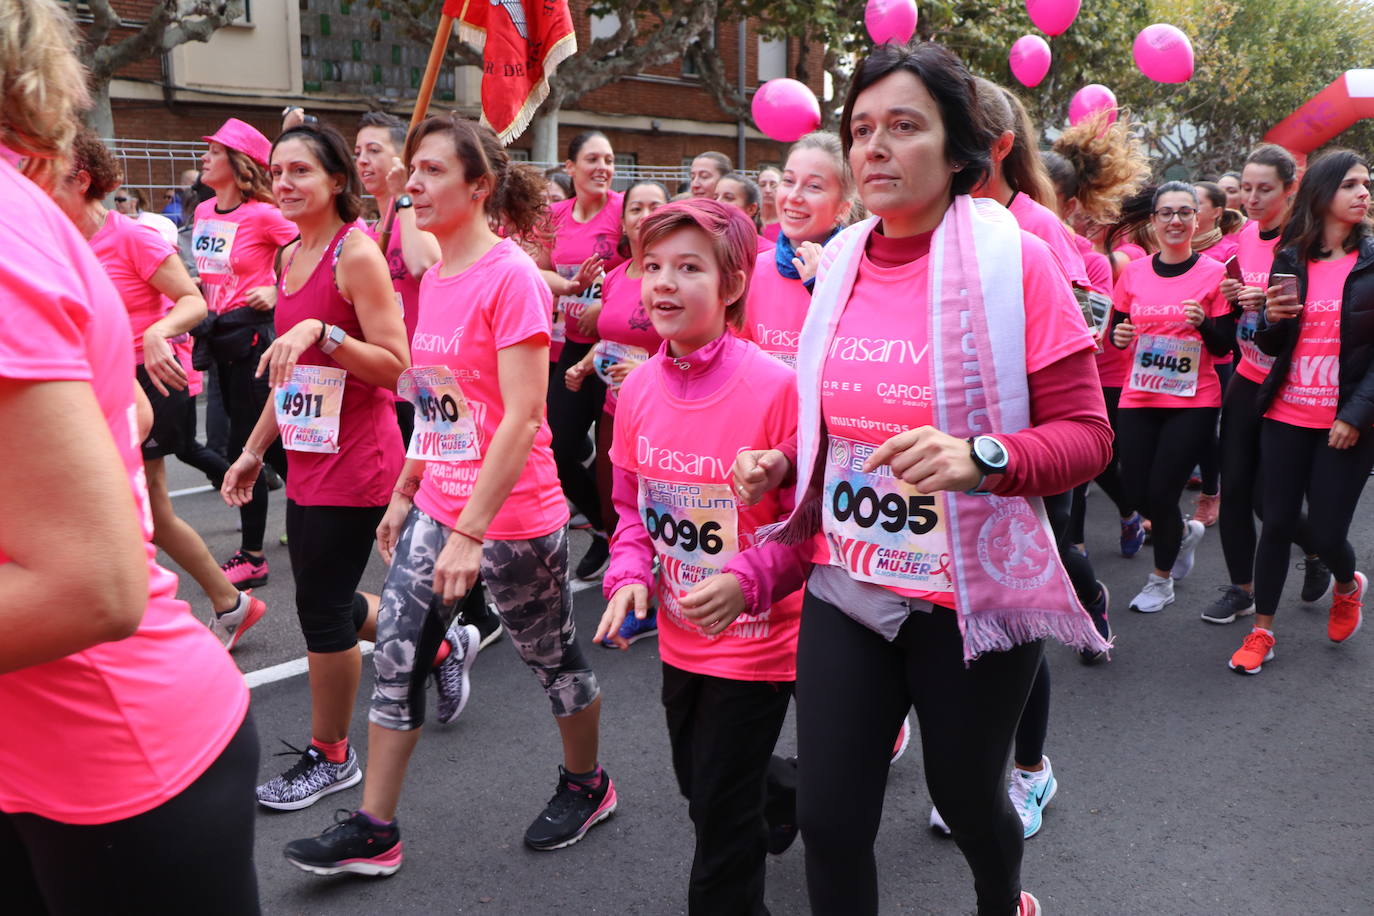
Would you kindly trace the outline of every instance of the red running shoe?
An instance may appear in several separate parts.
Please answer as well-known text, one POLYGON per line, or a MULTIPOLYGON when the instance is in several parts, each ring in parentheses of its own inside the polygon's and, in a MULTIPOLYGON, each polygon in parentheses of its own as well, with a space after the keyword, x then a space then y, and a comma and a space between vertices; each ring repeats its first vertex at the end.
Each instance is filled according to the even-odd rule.
POLYGON ((1364 573, 1355 572, 1356 589, 1348 594, 1342 594, 1337 590, 1333 594, 1328 625, 1328 636, 1334 643, 1342 643, 1355 634, 1362 624, 1362 599, 1368 583, 1364 573))

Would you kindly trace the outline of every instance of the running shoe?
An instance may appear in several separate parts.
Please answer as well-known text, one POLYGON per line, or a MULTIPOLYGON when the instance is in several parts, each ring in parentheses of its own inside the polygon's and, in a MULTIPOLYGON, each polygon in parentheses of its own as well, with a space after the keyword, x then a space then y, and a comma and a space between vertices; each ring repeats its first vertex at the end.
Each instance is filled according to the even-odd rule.
POLYGON ((290 751, 276 756, 300 755, 298 761, 283 774, 256 788, 256 796, 261 805, 278 810, 298 810, 308 807, 326 795, 346 789, 358 784, 364 778, 355 752, 350 743, 346 759, 341 763, 332 763, 313 744, 302 751, 287 744, 290 751))
POLYGON ((467 608, 458 616, 462 623, 475 626, 479 633, 480 638, 477 644, 478 653, 500 639, 505 634, 500 618, 493 605, 487 600, 478 605, 474 601, 475 614, 467 614, 467 608))
POLYGON ((611 816, 617 808, 617 796, 611 779, 603 768, 599 785, 593 788, 573 780, 564 768, 560 765, 558 787, 544 810, 527 829, 524 840, 527 846, 537 850, 549 851, 569 846, 579 841, 592 827, 611 816))
POLYGON ((263 586, 268 582, 268 563, 265 556, 255 557, 241 550, 220 566, 227 578, 240 590, 263 586))
POLYGON ((335 822, 318 836, 289 842, 284 849, 285 858, 299 869, 318 875, 348 873, 371 876, 390 876, 400 868, 403 860, 403 851, 398 825, 394 822, 388 827, 379 827, 363 813, 339 809, 335 814, 335 822))
POLYGON ((575 578, 582 580, 594 580, 599 575, 609 559, 609 545, 608 540, 604 535, 594 534, 588 550, 579 563, 575 571, 575 578))
POLYGON ((1145 540, 1145 531, 1142 519, 1138 512, 1134 512, 1130 518, 1121 522, 1120 549, 1122 557, 1130 558, 1137 554, 1145 540))
POLYGON ((950 837, 953 833, 938 811, 936 807, 932 806, 929 819, 929 827, 932 832, 939 836, 946 837, 950 837))
POLYGON ((1299 562, 1298 568, 1304 571, 1304 577, 1301 592, 1301 600, 1306 603, 1318 603, 1325 599, 1330 593, 1334 580, 1328 568, 1323 561, 1316 557, 1311 557, 1299 562))
POLYGON ((1022 890, 1018 904, 1017 916, 1044 916, 1044 912, 1037 898, 1028 892, 1022 890))
POLYGON ((1048 757, 1042 757, 1043 769, 1037 772, 1024 771, 1014 766, 1011 773, 1008 791, 1012 804, 1023 824, 1024 838, 1031 838, 1041 829, 1043 811, 1057 792, 1057 783, 1048 757))
POLYGON ((1368 583, 1364 573, 1355 572, 1356 589, 1348 594, 1342 594, 1338 591, 1333 594, 1328 625, 1328 636, 1334 643, 1343 643, 1359 630, 1362 623, 1362 599, 1368 583))
POLYGON ((895 741, 890 760, 890 765, 895 764, 903 755, 906 751, 908 747, 910 739, 910 726, 909 715, 903 717, 904 718, 895 741))
POLYGON ((1273 659, 1275 639, 1272 633, 1256 626, 1245 638, 1242 645, 1233 655, 1227 665, 1235 672, 1251 675, 1260 673, 1263 664, 1273 659))
POLYGON ((1201 493, 1198 498, 1192 518, 1207 527, 1215 526, 1219 516, 1219 494, 1211 494, 1201 493))
POLYGON ((473 625, 460 625, 455 622, 446 633, 445 640, 451 648, 448 656, 436 666, 433 674, 438 694, 437 717, 441 724, 451 724, 462 712, 470 696, 469 672, 477 654, 480 638, 479 630, 473 625))
POLYGON ((579 512, 571 516, 568 524, 571 529, 586 530, 591 528, 591 524, 583 514, 579 512))
POLYGON ((239 595, 238 602, 234 608, 221 614, 213 614, 209 624, 209 629, 222 643, 227 651, 232 651, 245 632, 263 617, 266 611, 265 602, 251 596, 251 590, 246 590, 239 595))
MULTIPOLYGON (((1099 635, 1106 641, 1110 643, 1114 637, 1108 614, 1110 594, 1106 584, 1098 580, 1099 592, 1098 598, 1086 608, 1099 635)), ((1083 649, 1080 653, 1080 660, 1085 664, 1093 664, 1109 659, 1109 650, 1098 651, 1083 649)))
POLYGON ((1205 533, 1205 528, 1202 523, 1194 519, 1184 521, 1184 534, 1177 559, 1171 570, 1170 575, 1172 579, 1181 580, 1189 575, 1194 565, 1196 550, 1205 533))
POLYGON ((1169 577, 1159 577, 1150 572, 1147 578, 1147 582, 1141 592, 1134 598, 1129 606, 1131 610, 1143 613, 1157 613, 1175 601, 1173 580, 1169 577))
POLYGON ((1200 474, 1194 473, 1189 478, 1186 485, 1186 489, 1196 491, 1202 488, 1203 482, 1200 474))
MULTIPOLYGON (((651 607, 645 618, 641 620, 632 612, 627 614, 621 626, 618 631, 618 635, 626 640, 631 645, 642 639, 659 635, 656 617, 656 608, 651 607)), ((609 648, 619 648, 608 635, 602 641, 603 646, 609 648)))
POLYGON ((1201 612, 1201 619, 1212 624, 1228 624, 1234 622, 1237 618, 1253 615, 1255 611, 1254 597, 1251 593, 1236 585, 1217 588, 1223 595, 1201 612))
POLYGON ((284 481, 271 465, 263 464, 261 467, 261 474, 270 492, 281 490, 284 486, 284 481))

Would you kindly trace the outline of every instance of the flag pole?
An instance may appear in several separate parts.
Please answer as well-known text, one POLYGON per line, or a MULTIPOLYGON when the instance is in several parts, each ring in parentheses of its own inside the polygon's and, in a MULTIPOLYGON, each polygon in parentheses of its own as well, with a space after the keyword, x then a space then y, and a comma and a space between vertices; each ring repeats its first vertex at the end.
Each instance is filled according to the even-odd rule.
MULTIPOLYGON (((456 18, 445 11, 441 16, 431 49, 425 72, 416 99, 415 106, 410 123, 412 131, 426 116, 456 18)), ((378 239, 383 254, 387 251, 396 215, 394 201, 386 216, 383 229, 378 239)))

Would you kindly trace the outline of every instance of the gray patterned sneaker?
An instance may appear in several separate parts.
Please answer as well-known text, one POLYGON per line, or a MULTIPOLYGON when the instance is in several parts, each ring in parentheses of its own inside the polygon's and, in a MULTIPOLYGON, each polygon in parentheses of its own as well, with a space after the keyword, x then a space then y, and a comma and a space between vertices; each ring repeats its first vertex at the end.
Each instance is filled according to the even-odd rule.
POLYGON ((442 724, 451 724, 462 712, 470 695, 469 672, 477 654, 481 638, 478 629, 472 625, 460 625, 456 622, 450 626, 445 638, 451 648, 449 655, 435 668, 433 674, 438 694, 438 721, 442 724))
POLYGON ((325 796, 357 785, 364 778, 355 751, 350 744, 345 762, 332 763, 313 744, 303 751, 288 745, 291 751, 277 756, 287 756, 291 753, 300 754, 297 762, 283 774, 256 788, 256 796, 261 805, 278 810, 298 810, 308 807, 325 796))

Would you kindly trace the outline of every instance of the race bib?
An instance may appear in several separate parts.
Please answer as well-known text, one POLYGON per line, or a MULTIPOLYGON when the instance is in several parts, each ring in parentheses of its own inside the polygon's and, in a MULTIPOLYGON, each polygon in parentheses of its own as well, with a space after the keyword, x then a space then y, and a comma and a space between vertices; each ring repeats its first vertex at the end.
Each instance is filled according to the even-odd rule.
POLYGON ((682 612, 678 599, 696 584, 720 572, 740 550, 736 500, 728 484, 680 483, 641 477, 639 492, 640 516, 660 563, 660 574, 666 587, 660 590, 660 609, 665 611, 682 627, 700 631, 682 612))
POLYGON ((224 275, 232 273, 231 256, 234 241, 239 223, 232 221, 207 219, 196 222, 192 242, 193 254, 199 274, 224 275))
MULTIPOLYGON (((589 307, 600 304, 603 274, 579 294, 558 297, 558 311, 562 316, 564 324, 564 334, 566 337, 566 327, 570 325, 576 330, 575 324, 589 307)), ((560 276, 571 280, 577 273, 581 265, 558 265, 556 269, 560 276)), ((555 338, 560 341, 565 338, 555 338)))
POLYGON ((563 313, 561 307, 561 299, 556 303, 552 317, 551 330, 551 343, 558 344, 566 343, 566 326, 563 313))
POLYGON ((649 357, 648 351, 642 348, 603 339, 595 345, 593 355, 593 368, 599 378, 614 391, 618 391, 620 383, 613 380, 609 373, 609 368, 622 362, 637 366, 645 362, 649 357))
POLYGON ((274 408, 284 450, 330 454, 339 452, 340 415, 347 371, 340 368, 296 365, 291 379, 274 392, 274 408))
POLYGON ((1272 367, 1276 358, 1261 351, 1255 343, 1255 335, 1258 329, 1260 314, 1258 309, 1249 309, 1243 311, 1237 323, 1237 339, 1243 359, 1251 363, 1267 373, 1272 367))
POLYGON ((481 455, 478 440, 478 427, 472 411, 451 369, 445 366, 415 367, 405 370, 398 381, 398 394, 415 407, 414 431, 408 444, 407 458, 445 462, 480 460, 481 455))
POLYGON ((830 564, 844 567, 854 579, 884 586, 922 591, 945 592, 952 591, 950 544, 938 496, 919 494, 915 487, 893 476, 887 465, 865 474, 861 467, 878 446, 830 435, 824 487, 824 529, 830 549, 830 564))
POLYGON ((1189 340, 1159 335, 1138 335, 1130 380, 1130 389, 1182 397, 1194 397, 1197 391, 1199 366, 1201 361, 1202 345, 1201 340, 1189 340))
POLYGON ((797 364, 797 356, 796 352, 781 352, 764 350, 766 354, 777 360, 795 371, 797 364))

